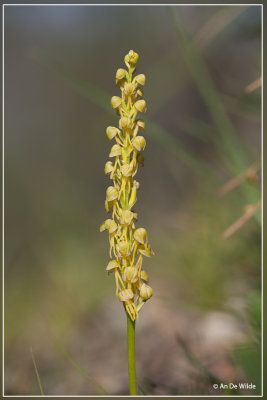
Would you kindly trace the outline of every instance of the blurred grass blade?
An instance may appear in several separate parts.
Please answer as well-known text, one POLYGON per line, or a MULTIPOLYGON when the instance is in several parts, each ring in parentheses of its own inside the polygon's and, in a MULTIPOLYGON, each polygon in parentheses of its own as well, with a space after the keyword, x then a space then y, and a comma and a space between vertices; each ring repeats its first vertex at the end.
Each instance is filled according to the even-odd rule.
POLYGON ((222 31, 233 21, 248 9, 248 6, 229 7, 225 7, 221 8, 210 18, 208 20, 202 27, 195 35, 193 40, 198 49, 202 50, 208 46, 220 33, 222 31))
POLYGON ((88 374, 84 368, 80 366, 77 362, 67 351, 61 344, 57 344, 57 342, 55 345, 58 351, 69 361, 84 378, 97 390, 99 394, 104 395, 108 395, 108 391, 107 393, 105 390, 95 379, 88 375, 88 374))
POLYGON ((37 380, 41 394, 42 395, 44 395, 44 393, 41 382, 38 370, 35 359, 32 348, 30 348, 30 351, 32 360, 34 367, 37 380))
POLYGON ((222 237, 223 239, 227 239, 243 227, 243 225, 253 217, 261 207, 261 202, 259 202, 255 204, 247 205, 245 208, 244 214, 229 227, 223 232, 222 237))
POLYGON ((225 111, 223 103, 219 96, 205 64, 200 54, 196 49, 194 45, 191 37, 185 28, 180 13, 172 7, 171 8, 175 27, 184 58, 189 68, 189 70, 198 88, 203 100, 207 107, 214 124, 219 135, 214 135, 214 140, 220 139, 220 145, 223 144, 225 149, 229 155, 231 161, 228 165, 232 173, 240 172, 246 168, 246 158, 240 142, 236 137, 236 133, 228 116, 225 111))
MULTIPOLYGON (((176 333, 176 339, 178 344, 182 349, 188 361, 197 369, 198 369, 205 379, 212 384, 216 384, 221 385, 219 384, 224 383, 219 379, 211 372, 209 370, 194 354, 185 341, 182 336, 176 333)), ((238 391, 234 389, 230 390, 229 394, 238 394, 238 391)))
MULTIPOLYGON (((46 56, 43 52, 38 49, 35 49, 30 52, 30 57, 42 65, 48 68, 53 72, 56 73, 70 85, 76 91, 87 98, 93 103, 97 105, 106 111, 114 117, 114 111, 110 105, 110 101, 111 95, 105 91, 77 75, 71 71, 59 62, 51 58, 46 56)), ((174 136, 154 122, 145 117, 144 119, 149 127, 147 134, 153 140, 160 144, 173 154, 186 165, 194 169, 198 173, 204 176, 207 172, 209 170, 208 165, 205 160, 201 160, 188 149, 178 138, 174 136)))
POLYGON ((258 93, 254 92, 255 93, 245 93, 240 96, 236 97, 231 96, 228 94, 222 94, 221 96, 225 104, 226 109, 233 114, 239 115, 244 118, 254 120, 259 123, 259 116, 261 112, 261 107, 260 105, 261 101, 258 93))
POLYGON ((260 167, 260 163, 258 162, 254 162, 248 169, 242 173, 234 177, 224 184, 217 192, 218 196, 220 197, 224 196, 239 186, 246 180, 248 179, 254 181, 252 182, 257 182, 258 178, 257 173, 260 167))
MULTIPOLYGON (((256 390, 254 396, 261 393, 261 361, 262 355, 260 346, 256 345, 252 342, 249 342, 242 345, 236 346, 233 350, 231 356, 233 360, 243 371, 245 375, 248 382, 253 382, 256 386, 256 390)), ((259 395, 255 397, 260 397, 259 395)))
POLYGON ((260 77, 258 78, 245 87, 245 91, 246 93, 250 93, 254 91, 262 86, 262 78, 260 77))
POLYGON ((214 127, 209 124, 197 118, 188 118, 183 122, 181 124, 181 129, 187 134, 203 142, 210 142, 210 138, 214 133, 214 127))
MULTIPOLYGON (((156 82, 152 104, 151 108, 153 113, 156 113, 162 105, 162 102, 165 103, 179 90, 181 91, 187 85, 189 78, 186 67, 185 69, 180 62, 179 56, 176 49, 173 49, 163 54, 153 63, 148 72, 151 80, 156 82), (173 74, 175 73, 180 77, 175 82, 173 79, 173 74), (172 72, 166 75, 166 66, 168 66, 168 70, 172 72), (160 80, 157 77, 164 74, 164 79, 160 80), (161 93, 161 97, 157 96, 157 93, 161 93)), ((209 45, 213 43, 219 34, 227 28, 234 21, 248 9, 248 6, 240 6, 238 7, 227 7, 219 8, 219 11, 214 14, 200 29, 195 35, 193 39, 196 46, 203 52, 209 45)))
POLYGON ((174 155, 181 161, 188 166, 194 169, 195 172, 201 174, 202 176, 206 176, 206 174, 211 172, 210 168, 205 160, 200 160, 197 155, 192 154, 191 150, 185 150, 185 148, 178 139, 169 133, 163 128, 157 124, 145 117, 144 119, 149 127, 148 135, 168 150, 174 155), (153 133, 149 133, 150 130, 153 133))
MULTIPOLYGON (((213 139, 220 156, 231 175, 237 175, 246 169, 251 163, 247 155, 243 145, 239 139, 233 126, 225 110, 223 102, 218 94, 214 84, 204 61, 201 55, 195 47, 192 38, 186 29, 181 15, 179 10, 174 7, 170 7, 170 11, 173 18, 174 25, 184 58, 201 96, 208 110, 214 125, 218 134, 213 135, 213 139)), ((249 203, 253 203, 257 201, 259 195, 257 189, 246 182, 245 181, 241 188, 246 196, 249 203)), ((260 222, 258 215, 256 215, 257 222, 260 222)))

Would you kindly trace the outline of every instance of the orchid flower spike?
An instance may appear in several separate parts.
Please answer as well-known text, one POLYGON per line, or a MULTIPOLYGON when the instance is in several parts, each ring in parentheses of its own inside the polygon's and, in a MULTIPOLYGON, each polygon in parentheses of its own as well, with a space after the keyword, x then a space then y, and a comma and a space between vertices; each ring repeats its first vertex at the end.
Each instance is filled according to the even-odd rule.
POLYGON ((132 209, 136 202, 137 192, 140 185, 134 178, 137 173, 139 164, 143 165, 144 161, 142 153, 146 145, 146 140, 139 132, 144 133, 145 125, 144 121, 136 118, 138 113, 144 113, 147 108, 145 100, 141 98, 144 94, 140 86, 145 86, 146 78, 144 74, 133 76, 136 70, 136 64, 139 58, 138 54, 131 49, 124 59, 127 69, 119 68, 116 73, 116 83, 121 91, 121 95, 111 97, 111 105, 117 112, 120 117, 117 127, 108 126, 106 132, 108 139, 113 141, 109 157, 113 159, 105 163, 105 174, 111 178, 112 185, 107 188, 105 206, 107 212, 111 212, 111 218, 101 224, 100 231, 107 231, 109 236, 110 250, 110 260, 106 268, 107 273, 114 273, 116 288, 116 294, 119 300, 124 303, 126 310, 134 322, 138 317, 138 311, 141 307, 153 294, 153 290, 147 283, 149 279, 147 273, 142 269, 143 257, 149 257, 154 254, 149 244, 146 230, 141 227, 134 227, 139 216, 132 209))

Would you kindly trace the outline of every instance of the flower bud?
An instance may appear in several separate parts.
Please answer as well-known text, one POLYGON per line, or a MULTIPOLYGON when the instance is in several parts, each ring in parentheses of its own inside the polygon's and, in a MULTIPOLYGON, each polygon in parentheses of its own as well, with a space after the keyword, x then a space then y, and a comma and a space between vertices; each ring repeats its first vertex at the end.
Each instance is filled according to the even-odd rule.
POLYGON ((119 268, 119 263, 115 260, 111 260, 108 264, 106 268, 106 271, 109 273, 114 271, 115 269, 119 268))
POLYGON ((106 197, 107 201, 112 201, 118 198, 118 190, 113 186, 109 186, 106 191, 106 197))
POLYGON ((132 208, 136 201, 136 199, 137 189, 135 185, 133 185, 133 186, 130 197, 129 202, 129 207, 132 208))
POLYGON ((128 63, 134 66, 137 62, 139 57, 139 55, 132 50, 130 50, 128 54, 125 57, 125 61, 126 65, 128 63))
POLYGON ((123 302, 126 302, 130 300, 134 297, 134 294, 131 289, 124 289, 120 291, 118 295, 119 300, 123 302))
POLYGON ((140 97, 143 97, 144 93, 142 89, 140 88, 138 88, 136 92, 136 95, 140 97))
POLYGON ((153 289, 148 285, 144 283, 141 285, 140 294, 141 298, 145 300, 147 300, 152 297, 153 293, 153 289))
POLYGON ((142 154, 140 153, 138 153, 137 158, 137 162, 142 166, 144 166, 144 158, 142 154))
POLYGON ((120 132, 118 128, 113 127, 109 126, 110 127, 107 127, 106 131, 107 137, 111 140, 120 132))
POLYGON ((122 79, 127 75, 127 71, 124 69, 121 68, 117 70, 116 75, 116 80, 120 80, 122 79))
POLYGON ((139 130, 144 130, 145 128, 145 122, 143 120, 139 119, 136 121, 136 125, 138 126, 139 130))
POLYGON ((140 183, 135 180, 134 179, 132 189, 129 201, 129 206, 131 209, 134 205, 136 201, 137 189, 139 189, 140 183))
POLYGON ((132 139, 132 144, 135 148, 136 150, 140 151, 145 148, 146 144, 145 138, 142 136, 137 136, 132 139))
POLYGON ((138 181, 134 180, 133 183, 133 187, 136 187, 134 188, 139 189, 140 185, 140 183, 138 181))
POLYGON ((143 86, 145 85, 146 79, 145 75, 144 74, 140 74, 136 76, 135 79, 137 82, 143 86))
POLYGON ((128 267, 124 270, 123 275, 123 279, 125 282, 129 282, 134 283, 138 280, 138 270, 134 267, 128 267))
POLYGON ((137 221, 138 219, 138 215, 135 211, 134 213, 133 211, 134 221, 137 221))
POLYGON ((122 101, 122 99, 121 98, 117 96, 113 96, 111 99, 111 102, 112 108, 116 109, 117 108, 121 105, 122 101))
POLYGON ((143 100, 139 100, 135 102, 134 107, 135 107, 137 111, 144 112, 145 112, 147 108, 146 109, 146 104, 145 100, 141 99, 143 100))
POLYGON ((147 241, 147 233, 145 229, 143 228, 139 228, 135 230, 134 235, 134 239, 138 242, 142 244, 145 244, 147 241))
POLYGON ((111 161, 107 161, 109 162, 106 162, 105 166, 104 171, 106 175, 110 174, 113 170, 114 169, 114 165, 111 161))
POLYGON ((110 152, 109 157, 113 157, 120 156, 121 154, 121 150, 122 152, 121 146, 118 144, 114 144, 116 145, 113 145, 110 152))
POLYGON ((134 138, 137 134, 139 130, 141 130, 145 129, 145 123, 144 121, 139 119, 139 120, 136 121, 134 127, 133 134, 134 138))

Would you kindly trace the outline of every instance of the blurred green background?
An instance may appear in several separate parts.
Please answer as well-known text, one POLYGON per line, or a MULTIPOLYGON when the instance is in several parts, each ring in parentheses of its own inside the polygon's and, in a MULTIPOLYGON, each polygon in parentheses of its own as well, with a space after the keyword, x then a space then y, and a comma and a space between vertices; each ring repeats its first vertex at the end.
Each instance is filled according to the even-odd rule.
POLYGON ((261 236, 259 211, 227 240, 221 234, 243 215, 245 206, 260 202, 260 171, 223 196, 218 196, 218 189, 260 161, 261 143, 261 6, 181 6, 177 7, 105 6, 6 6, 4 12, 5 66, 5 395, 32 395, 40 393, 30 349, 34 355, 44 393, 48 395, 102 394, 103 390, 110 394, 127 394, 126 322, 123 308, 115 297, 113 276, 106 276, 105 267, 108 261, 108 238, 99 232, 99 225, 106 217, 104 206, 105 190, 109 183, 103 172, 111 144, 105 134, 106 127, 117 123, 118 118, 110 106, 110 96, 120 94, 115 84, 115 72, 123 63, 124 55, 131 49, 139 53, 138 73, 145 73, 147 80, 144 97, 147 101, 145 165, 137 174, 141 185, 135 210, 139 213, 139 226, 146 227, 155 256, 144 264, 155 294, 142 310, 137 326, 137 374, 140 394, 214 394, 259 394, 261 390, 261 236), (212 389, 215 382, 253 382, 257 389, 236 391, 212 389))

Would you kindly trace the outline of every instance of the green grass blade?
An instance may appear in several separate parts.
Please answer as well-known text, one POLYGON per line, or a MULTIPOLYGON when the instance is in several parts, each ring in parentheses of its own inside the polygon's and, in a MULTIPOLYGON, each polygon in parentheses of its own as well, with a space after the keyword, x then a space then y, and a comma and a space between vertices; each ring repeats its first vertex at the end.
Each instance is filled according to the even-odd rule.
POLYGON ((32 348, 30 348, 30 350, 32 361, 33 363, 36 376, 40 391, 41 395, 44 395, 44 393, 41 382, 37 366, 34 355, 32 348))
POLYGON ((108 395, 108 393, 95 379, 88 375, 88 374, 84 368, 77 363, 77 362, 68 352, 61 344, 55 344, 55 345, 57 349, 61 354, 63 356, 68 360, 83 377, 97 390, 99 394, 104 395, 108 395))

